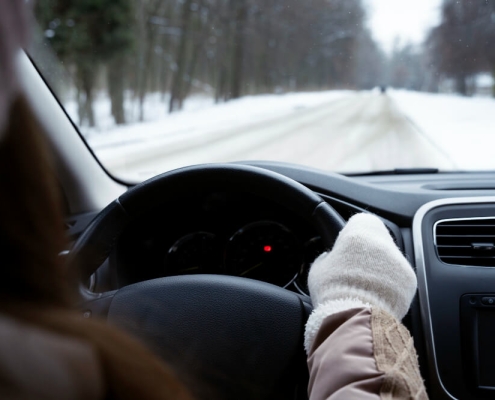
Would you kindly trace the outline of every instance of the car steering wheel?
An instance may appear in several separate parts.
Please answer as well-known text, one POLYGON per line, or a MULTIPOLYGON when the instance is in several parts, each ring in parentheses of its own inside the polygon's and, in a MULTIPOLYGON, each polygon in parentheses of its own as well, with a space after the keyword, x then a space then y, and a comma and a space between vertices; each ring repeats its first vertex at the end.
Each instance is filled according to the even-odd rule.
POLYGON ((308 188, 284 176, 261 168, 232 164, 211 164, 183 168, 162 174, 134 187, 107 206, 92 222, 73 246, 68 260, 71 267, 78 266, 81 272, 80 291, 82 298, 81 308, 86 316, 94 315, 106 317, 110 324, 116 325, 142 340, 157 354, 174 366, 193 393, 202 398, 249 399, 305 398, 306 394, 307 373, 303 348, 304 326, 311 309, 309 298, 267 283, 239 277, 214 275, 193 275, 168 277, 132 284, 112 292, 94 293, 84 284, 106 259, 123 229, 144 212, 160 206, 175 196, 193 190, 238 190, 258 195, 284 206, 312 224, 321 236, 326 249, 330 249, 344 224, 342 217, 328 204, 308 188))

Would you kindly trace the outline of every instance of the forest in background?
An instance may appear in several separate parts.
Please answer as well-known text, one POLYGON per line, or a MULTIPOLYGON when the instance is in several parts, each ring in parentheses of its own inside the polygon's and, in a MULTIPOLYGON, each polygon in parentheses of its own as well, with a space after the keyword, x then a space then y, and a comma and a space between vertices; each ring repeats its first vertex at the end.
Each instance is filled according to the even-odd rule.
MULTIPOLYGON (((391 54, 387 54, 376 44, 367 25, 367 12, 362 0, 37 0, 35 12, 39 25, 39 45, 49 45, 71 75, 74 94, 78 104, 79 124, 95 126, 94 102, 98 93, 105 92, 111 102, 111 112, 116 124, 125 124, 128 120, 124 103, 129 94, 138 105, 138 120, 143 120, 146 97, 153 93, 160 93, 165 101, 164 112, 181 110, 187 97, 196 93, 206 93, 219 102, 254 94, 337 89, 370 89, 379 85, 436 92, 446 80, 454 82, 453 88, 464 96, 474 93, 474 77, 482 72, 495 73, 495 2, 483 0, 443 0, 440 25, 431 30, 424 44, 420 46, 397 42, 391 54)), ((58 76, 54 71, 44 71, 46 75, 58 76)), ((70 89, 55 88, 59 94, 70 89)), ((52 85, 57 85, 58 79, 52 79, 52 85)))

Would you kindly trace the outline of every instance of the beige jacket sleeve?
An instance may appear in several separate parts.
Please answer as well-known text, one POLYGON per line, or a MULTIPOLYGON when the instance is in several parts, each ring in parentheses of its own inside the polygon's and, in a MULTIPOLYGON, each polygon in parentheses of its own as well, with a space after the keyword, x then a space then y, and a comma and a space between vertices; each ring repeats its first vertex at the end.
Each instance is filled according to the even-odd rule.
POLYGON ((309 353, 308 360, 310 379, 308 390, 310 400, 377 399, 428 399, 420 373, 413 341, 407 329, 395 318, 381 309, 362 307, 347 310, 328 316, 319 329, 309 353))

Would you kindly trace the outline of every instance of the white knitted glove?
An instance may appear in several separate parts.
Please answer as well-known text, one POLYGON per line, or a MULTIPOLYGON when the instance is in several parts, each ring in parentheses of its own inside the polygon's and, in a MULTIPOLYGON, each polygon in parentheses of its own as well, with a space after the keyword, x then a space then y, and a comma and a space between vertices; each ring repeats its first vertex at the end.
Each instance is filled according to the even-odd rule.
POLYGON ((417 289, 417 277, 408 262, 397 247, 384 224, 377 217, 370 214, 357 214, 352 217, 340 233, 331 252, 323 254, 316 259, 310 270, 308 278, 308 286, 314 309, 307 322, 305 333, 305 348, 308 353, 321 324, 327 316, 349 309, 366 306, 381 308, 401 320, 407 312, 417 289))

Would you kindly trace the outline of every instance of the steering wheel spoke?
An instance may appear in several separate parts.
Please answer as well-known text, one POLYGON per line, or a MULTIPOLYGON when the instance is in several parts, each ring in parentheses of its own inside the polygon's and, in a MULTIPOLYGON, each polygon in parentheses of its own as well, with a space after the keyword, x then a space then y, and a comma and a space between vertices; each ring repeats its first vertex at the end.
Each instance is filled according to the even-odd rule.
POLYGON ((90 318, 94 317, 103 318, 107 318, 109 309, 114 297, 118 290, 110 291, 102 293, 95 293, 91 292, 82 286, 80 286, 81 301, 78 303, 77 307, 82 313, 84 318, 90 318))

